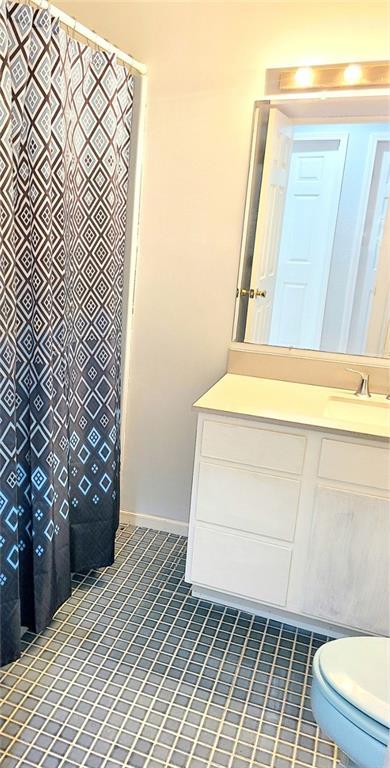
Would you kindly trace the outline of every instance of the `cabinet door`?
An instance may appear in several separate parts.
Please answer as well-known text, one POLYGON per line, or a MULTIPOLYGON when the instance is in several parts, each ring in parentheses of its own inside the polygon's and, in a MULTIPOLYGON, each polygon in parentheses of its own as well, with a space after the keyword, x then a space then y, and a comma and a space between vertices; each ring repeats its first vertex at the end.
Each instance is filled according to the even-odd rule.
POLYGON ((378 496, 341 490, 323 485, 318 485, 316 495, 307 565, 307 577, 305 581, 304 611, 310 615, 371 632, 387 635, 389 631, 389 545, 390 539, 389 516, 389 500, 378 496))

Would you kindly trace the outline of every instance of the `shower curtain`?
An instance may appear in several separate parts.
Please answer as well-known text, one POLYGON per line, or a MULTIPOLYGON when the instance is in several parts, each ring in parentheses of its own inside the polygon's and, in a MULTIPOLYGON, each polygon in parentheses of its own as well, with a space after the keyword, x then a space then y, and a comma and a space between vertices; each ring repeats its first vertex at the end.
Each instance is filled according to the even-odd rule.
POLYGON ((0 621, 0 664, 4 664, 19 657, 22 625, 40 633, 71 591, 71 573, 112 564, 119 502, 119 459, 121 305, 133 84, 132 75, 111 56, 70 38, 48 11, 0 0, 0 621))

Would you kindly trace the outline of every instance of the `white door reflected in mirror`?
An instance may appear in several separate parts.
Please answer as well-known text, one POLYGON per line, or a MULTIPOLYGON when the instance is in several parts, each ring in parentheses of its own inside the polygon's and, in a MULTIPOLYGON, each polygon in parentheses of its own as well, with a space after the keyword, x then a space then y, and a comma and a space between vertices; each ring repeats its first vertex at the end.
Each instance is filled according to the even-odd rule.
POLYGON ((390 216, 389 203, 390 181, 390 133, 385 111, 364 115, 367 104, 362 102, 361 112, 355 107, 351 116, 344 102, 337 117, 333 99, 331 116, 326 115, 326 105, 318 100, 309 109, 306 102, 301 118, 297 103, 271 105, 262 167, 257 157, 257 168, 262 176, 256 209, 247 219, 255 221, 252 253, 245 256, 252 261, 240 270, 243 275, 251 275, 246 299, 244 284, 239 287, 236 320, 236 340, 278 346, 380 356, 389 355, 390 276, 390 216), (266 296, 256 296, 256 291, 266 291, 266 296))
POLYGON ((347 133, 336 138, 321 133, 317 138, 314 134, 300 138, 294 135, 284 209, 278 267, 273 306, 269 343, 275 345, 314 348, 320 347, 328 285, 348 138, 347 133))

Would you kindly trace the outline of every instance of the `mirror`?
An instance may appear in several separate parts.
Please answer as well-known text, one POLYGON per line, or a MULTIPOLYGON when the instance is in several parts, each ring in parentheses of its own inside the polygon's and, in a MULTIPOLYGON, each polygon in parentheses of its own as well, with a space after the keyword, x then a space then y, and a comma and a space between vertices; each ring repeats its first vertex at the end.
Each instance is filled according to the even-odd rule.
POLYGON ((354 95, 350 97, 281 100, 255 103, 251 153, 235 319, 234 340, 286 347, 382 357, 390 355, 390 132, 388 106, 384 97, 354 95))

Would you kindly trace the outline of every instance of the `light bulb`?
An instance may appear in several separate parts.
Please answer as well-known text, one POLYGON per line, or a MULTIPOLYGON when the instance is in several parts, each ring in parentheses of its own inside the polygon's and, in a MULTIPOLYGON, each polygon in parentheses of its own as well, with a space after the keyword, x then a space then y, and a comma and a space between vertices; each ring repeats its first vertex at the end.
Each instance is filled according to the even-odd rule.
POLYGON ((308 67, 301 67, 296 70, 294 77, 295 83, 300 87, 309 87, 313 84, 314 78, 314 72, 312 68, 308 67))
POLYGON ((359 82, 362 78, 362 69, 360 65, 356 64, 349 64, 345 69, 343 75, 344 82, 349 85, 353 85, 359 82))

